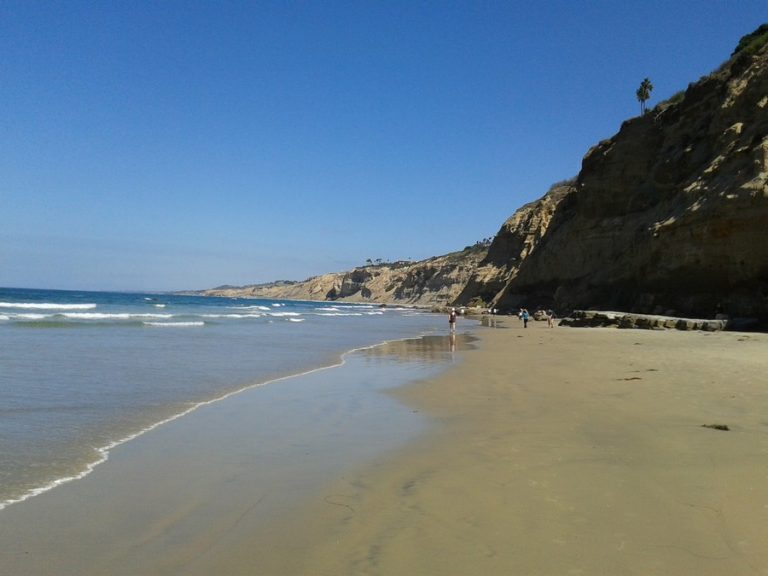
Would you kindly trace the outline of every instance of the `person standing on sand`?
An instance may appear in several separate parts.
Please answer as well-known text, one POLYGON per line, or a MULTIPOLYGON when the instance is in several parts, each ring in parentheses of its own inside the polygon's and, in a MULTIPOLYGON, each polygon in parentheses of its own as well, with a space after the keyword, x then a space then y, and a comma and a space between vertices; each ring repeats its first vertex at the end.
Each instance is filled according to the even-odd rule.
POLYGON ((547 311, 547 319, 548 327, 553 328, 555 324, 554 323, 554 317, 555 319, 554 311, 550 309, 550 310, 547 311))
POLYGON ((522 308, 522 319, 524 324, 524 328, 527 328, 527 326, 529 319, 529 315, 528 310, 524 308, 523 310, 522 308))
POLYGON ((455 332, 456 321, 457 317, 456 313, 455 308, 451 308, 450 311, 449 316, 449 320, 448 318, 449 324, 450 332, 455 332))

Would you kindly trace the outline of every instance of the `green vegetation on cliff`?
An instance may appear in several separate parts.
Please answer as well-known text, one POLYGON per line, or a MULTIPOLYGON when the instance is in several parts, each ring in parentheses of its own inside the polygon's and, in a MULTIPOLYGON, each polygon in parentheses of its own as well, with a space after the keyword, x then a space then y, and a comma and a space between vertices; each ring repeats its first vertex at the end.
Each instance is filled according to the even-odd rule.
POLYGON ((736 56, 737 54, 754 55, 764 46, 768 43, 768 23, 766 23, 757 28, 755 31, 742 37, 732 55, 732 56, 736 56))

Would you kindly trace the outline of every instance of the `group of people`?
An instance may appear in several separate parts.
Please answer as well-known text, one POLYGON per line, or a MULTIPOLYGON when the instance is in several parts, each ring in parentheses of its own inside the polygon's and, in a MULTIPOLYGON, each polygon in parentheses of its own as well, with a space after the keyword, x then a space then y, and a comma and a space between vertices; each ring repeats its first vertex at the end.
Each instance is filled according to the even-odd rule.
MULTIPOLYGON (((449 317, 448 319, 450 332, 454 334, 456 327, 457 313, 455 308, 451 308, 449 312, 449 317)), ((524 328, 526 329, 531 316, 526 308, 520 308, 518 314, 518 318, 523 321, 524 328)), ((555 315, 553 310, 549 309, 545 313, 548 327, 553 328, 555 325, 555 315)), ((494 309, 492 311, 488 311, 494 314, 498 311, 494 309)))
MULTIPOLYGON (((518 317, 522 320, 524 324, 524 328, 527 328, 528 321, 530 318, 530 314, 526 308, 520 308, 518 313, 518 317)), ((549 309, 544 312, 547 322, 548 327, 553 328, 555 325, 555 315, 553 310, 549 309)))

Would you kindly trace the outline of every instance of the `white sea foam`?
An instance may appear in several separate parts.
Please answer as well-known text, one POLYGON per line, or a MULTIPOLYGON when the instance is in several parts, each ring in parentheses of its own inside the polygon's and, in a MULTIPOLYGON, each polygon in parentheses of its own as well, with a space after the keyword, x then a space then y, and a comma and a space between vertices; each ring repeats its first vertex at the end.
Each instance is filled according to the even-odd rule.
POLYGON ((146 321, 142 323, 146 326, 159 327, 174 327, 178 328, 183 327, 201 327, 205 325, 205 322, 201 321, 175 322, 158 322, 146 321))
POLYGON ((64 313, 59 315, 69 319, 84 320, 121 320, 144 319, 168 319, 173 318, 174 314, 142 313, 64 313))
POLYGON ((97 308, 97 304, 65 304, 43 303, 24 303, 0 302, 0 308, 25 309, 48 310, 85 310, 97 308))
POLYGON ((166 306, 166 304, 154 304, 154 307, 159 308, 165 308, 166 306))
POLYGON ((10 320, 10 318, 9 316, 0 314, 0 321, 6 321, 10 320))
POLYGON ((332 317, 340 317, 359 316, 363 316, 363 314, 354 312, 349 313, 339 312, 326 312, 324 313, 318 313, 317 316, 332 317))
POLYGON ((233 313, 231 314, 201 314, 200 316, 204 318, 213 318, 236 319, 260 318, 265 315, 257 313, 243 314, 233 313))
POLYGON ((288 318, 288 321, 293 322, 303 322, 306 320, 302 318, 288 318))
POLYGON ((274 312, 269 314, 270 316, 277 317, 287 317, 296 316, 300 316, 303 314, 296 312, 274 312))
POLYGON ((266 306, 258 305, 250 305, 246 306, 233 306, 228 308, 239 310, 252 310, 271 311, 271 308, 266 306))

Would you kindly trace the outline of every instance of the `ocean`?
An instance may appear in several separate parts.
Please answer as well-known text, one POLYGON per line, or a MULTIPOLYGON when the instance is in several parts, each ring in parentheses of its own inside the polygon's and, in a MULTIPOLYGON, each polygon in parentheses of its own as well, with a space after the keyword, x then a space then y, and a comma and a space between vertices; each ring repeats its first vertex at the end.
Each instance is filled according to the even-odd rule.
POLYGON ((220 298, 161 294, 62 291, 0 288, 0 509, 85 475, 107 458, 111 449, 161 424, 243 390, 265 384, 280 386, 291 377, 340 364, 345 353, 387 341, 446 333, 445 317, 413 309, 356 304, 220 298))

